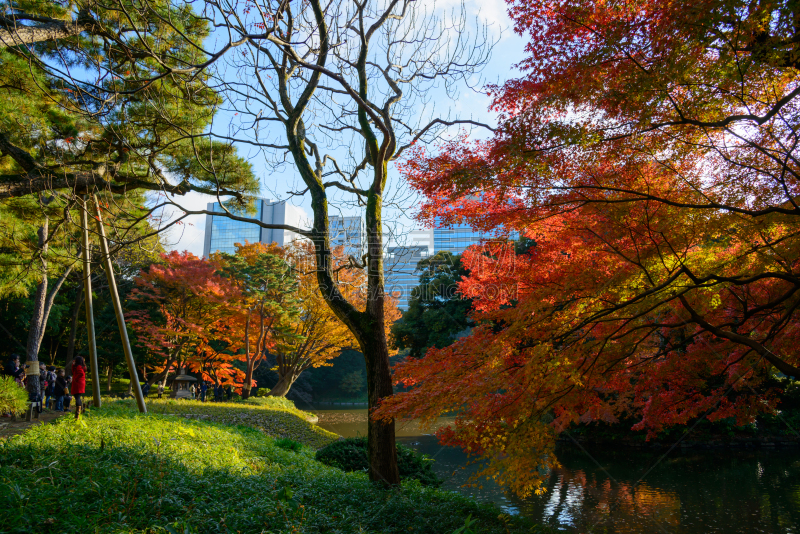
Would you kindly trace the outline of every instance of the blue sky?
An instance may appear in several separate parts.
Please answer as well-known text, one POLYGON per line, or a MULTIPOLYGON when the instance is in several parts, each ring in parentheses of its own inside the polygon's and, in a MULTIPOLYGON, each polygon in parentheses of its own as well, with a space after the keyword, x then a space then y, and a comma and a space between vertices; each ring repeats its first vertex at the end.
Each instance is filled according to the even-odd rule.
MULTIPOLYGON (((491 59, 481 74, 480 79, 473 79, 470 83, 481 87, 487 84, 498 83, 518 75, 518 71, 512 67, 523 58, 524 40, 512 32, 511 22, 507 15, 506 6, 504 0, 471 0, 464 3, 468 19, 481 21, 488 25, 490 37, 498 41, 494 48, 491 59)), ((286 192, 299 189, 299 178, 291 165, 287 165, 279 172, 268 169, 262 156, 245 145, 239 144, 239 154, 250 159, 262 186, 262 196, 275 199, 286 199, 310 215, 309 197, 289 197, 286 192)), ((494 125, 494 116, 488 110, 490 100, 484 93, 463 87, 456 100, 450 99, 443 90, 433 95, 437 114, 465 119, 469 118, 494 125)), ((398 207, 385 210, 383 215, 388 223, 385 228, 399 236, 406 234, 416 224, 411 219, 417 199, 412 195, 408 195, 408 188, 393 166, 390 170, 390 189, 401 197, 398 207)), ((204 215, 188 217, 186 225, 175 227, 166 237, 168 249, 187 250, 198 255, 202 254, 204 231, 204 215)), ((207 203, 216 199, 205 195, 191 194, 175 201, 190 210, 203 209, 207 203)), ((219 113, 215 119, 214 131, 224 131, 236 126, 237 117, 230 111, 219 113)), ((346 215, 357 215, 358 211, 346 203, 333 200, 331 213, 346 215)), ((436 3, 436 9, 446 10, 458 9, 460 1, 448 1, 436 3)), ((476 137, 482 137, 489 133, 484 130, 475 130, 471 133, 476 137)))

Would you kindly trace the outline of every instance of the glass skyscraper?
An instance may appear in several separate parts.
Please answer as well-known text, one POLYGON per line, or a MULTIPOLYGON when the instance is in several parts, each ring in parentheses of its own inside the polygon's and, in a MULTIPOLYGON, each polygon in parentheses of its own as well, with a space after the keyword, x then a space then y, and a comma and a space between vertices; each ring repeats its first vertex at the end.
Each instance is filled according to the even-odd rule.
POLYGON ((340 246, 344 247, 344 254, 347 256, 352 255, 358 259, 366 252, 366 234, 362 218, 359 216, 329 216, 330 247, 334 249, 340 246))
MULTIPOLYGON (((243 244, 249 242, 276 243, 281 247, 301 237, 297 233, 286 230, 263 228, 256 224, 236 221, 224 216, 207 216, 205 228, 204 257, 208 257, 213 252, 235 253, 235 243, 243 244)), ((243 211, 229 210, 234 214, 257 219, 264 223, 273 224, 284 224, 297 227, 302 227, 302 210, 289 204, 284 201, 278 202, 262 199, 256 200, 255 213, 248 213, 243 211)), ((207 209, 212 212, 225 213, 220 207, 219 203, 209 203, 207 209)))
POLYGON ((463 253, 469 246, 491 239, 491 235, 484 232, 479 232, 468 226, 461 225, 444 228, 435 228, 433 231, 433 247, 436 253, 443 251, 448 251, 455 255, 463 253))
MULTIPOLYGON (((403 247, 389 247, 384 261, 385 267, 385 283, 386 291, 398 299, 398 304, 401 309, 406 309, 413 290, 418 286, 420 273, 417 269, 417 263, 421 260, 443 251, 448 251, 457 256, 471 246, 493 240, 494 236, 488 233, 474 230, 471 226, 459 225, 455 226, 430 229, 416 229, 411 231, 409 235, 411 244, 403 247)), ((516 233, 510 237, 516 240, 516 233)))
POLYGON ((399 309, 407 309, 411 293, 419 284, 419 274, 417 270, 417 263, 429 256, 429 248, 425 244, 400 247, 389 247, 384 258, 385 292, 397 299, 399 309))

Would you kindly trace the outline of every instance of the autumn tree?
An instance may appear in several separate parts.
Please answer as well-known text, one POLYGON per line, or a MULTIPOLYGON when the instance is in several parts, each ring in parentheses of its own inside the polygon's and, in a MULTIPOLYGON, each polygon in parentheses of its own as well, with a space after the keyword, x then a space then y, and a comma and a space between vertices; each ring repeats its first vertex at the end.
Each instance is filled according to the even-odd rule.
MULTIPOLYGON (((275 396, 286 396, 292 385, 303 372, 313 367, 330 366, 329 361, 339 355, 342 350, 356 346, 356 341, 349 329, 333 312, 320 293, 317 285, 313 245, 307 239, 293 243, 281 252, 298 275, 297 301, 300 312, 291 323, 291 335, 280 339, 273 350, 276 362, 272 369, 278 376, 278 381, 268 394, 275 396)), ((332 251, 335 264, 334 270, 337 287, 346 298, 360 306, 365 302, 367 287, 366 274, 360 269, 349 269, 351 259, 344 254, 344 247, 338 247, 332 251)), ((385 301, 386 324, 388 329, 400 315, 395 300, 388 297, 385 301)), ((251 246, 263 247, 265 245, 256 244, 251 246)))
POLYGON ((222 265, 224 274, 232 285, 239 290, 241 297, 236 304, 237 312, 233 317, 245 366, 242 397, 248 399, 253 383, 253 373, 266 359, 267 352, 281 343, 292 343, 298 335, 292 326, 300 312, 297 302, 297 278, 293 269, 277 252, 274 245, 269 247, 259 243, 247 244, 237 247, 237 254, 218 253, 213 255, 213 259, 222 265))
MULTIPOLYGON (((152 265, 137 277, 130 299, 141 304, 143 308, 128 312, 129 323, 137 333, 139 342, 148 350, 161 356, 163 363, 148 380, 150 384, 165 380, 171 371, 187 366, 192 370, 202 371, 212 349, 209 345, 213 339, 224 339, 238 310, 235 303, 242 298, 240 291, 228 278, 221 276, 219 264, 195 256, 191 253, 175 251, 162 255, 162 261, 152 265)), ((230 360, 224 358, 225 374, 229 377, 237 375, 230 360)), ((233 346, 231 351, 234 355, 237 347, 233 346)), ((216 360, 221 357, 215 352, 216 360)))
POLYGON ((490 458, 489 470, 522 494, 537 488, 555 436, 573 422, 616 421, 622 413, 636 417, 651 436, 664 427, 706 418, 736 417, 740 424, 776 407, 770 384, 773 376, 800 377, 800 358, 795 341, 800 301, 797 138, 798 110, 798 4, 791 2, 746 3, 711 1, 686 3, 509 2, 518 32, 529 37, 523 76, 493 89, 501 126, 488 142, 453 142, 437 155, 416 154, 405 169, 412 183, 428 197, 422 216, 432 223, 464 222, 503 235, 513 228, 532 242, 522 254, 502 249, 464 253, 472 273, 459 289, 476 303, 474 319, 481 323, 469 337, 399 367, 397 377, 415 390, 387 401, 386 414, 432 418, 449 409, 464 409, 455 425, 441 434, 445 441, 490 458))

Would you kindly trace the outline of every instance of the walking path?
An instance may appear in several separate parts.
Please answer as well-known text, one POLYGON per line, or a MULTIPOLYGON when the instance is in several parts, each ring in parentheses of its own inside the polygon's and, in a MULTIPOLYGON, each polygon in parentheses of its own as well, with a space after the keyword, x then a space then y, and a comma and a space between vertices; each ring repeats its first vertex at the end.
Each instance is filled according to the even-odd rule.
POLYGON ((40 414, 38 418, 26 423, 24 415, 18 416, 16 421, 12 422, 11 417, 0 417, 0 439, 5 439, 22 433, 26 430, 34 425, 48 423, 64 415, 75 415, 71 412, 58 412, 50 410, 45 410, 40 414))

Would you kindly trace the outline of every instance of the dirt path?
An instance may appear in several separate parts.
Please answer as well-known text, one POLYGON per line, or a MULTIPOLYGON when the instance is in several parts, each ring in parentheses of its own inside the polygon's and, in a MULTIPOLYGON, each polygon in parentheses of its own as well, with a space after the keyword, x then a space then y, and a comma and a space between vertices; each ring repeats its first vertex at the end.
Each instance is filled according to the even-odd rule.
POLYGON ((0 439, 5 439, 18 434, 22 433, 33 425, 49 423, 61 416, 75 416, 70 412, 58 412, 45 409, 40 415, 38 419, 33 419, 30 423, 24 420, 25 416, 18 417, 16 422, 12 422, 10 417, 0 417, 0 439))

